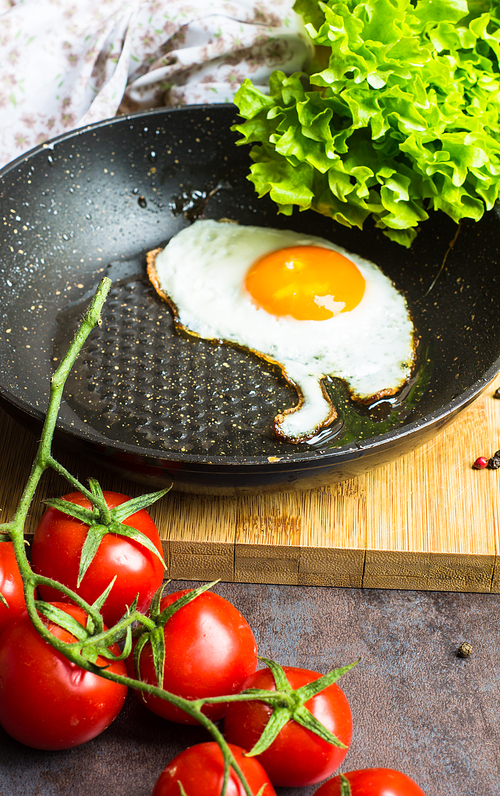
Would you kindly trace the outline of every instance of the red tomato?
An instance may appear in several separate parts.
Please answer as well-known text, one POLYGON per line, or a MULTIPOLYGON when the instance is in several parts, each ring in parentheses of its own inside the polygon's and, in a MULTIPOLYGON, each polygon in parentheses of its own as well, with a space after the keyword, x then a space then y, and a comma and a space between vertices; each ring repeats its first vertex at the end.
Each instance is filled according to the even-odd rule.
MULTIPOLYGON (((182 752, 170 762, 162 772, 153 789, 152 796, 179 796, 180 790, 178 783, 182 783, 186 796, 220 796, 223 782, 223 755, 216 742, 208 742, 193 746, 182 752)), ((247 781, 252 793, 256 796, 264 785, 262 796, 275 796, 275 792, 264 769, 258 761, 244 756, 243 750, 230 744, 231 750, 247 781)), ((232 768, 227 786, 226 796, 245 796, 245 790, 232 768)))
MULTIPOLYGON (((107 627, 115 624, 139 594, 138 611, 146 611, 153 595, 162 583, 165 568, 155 555, 137 541, 110 532, 102 539, 96 554, 77 589, 77 584, 80 556, 87 532, 88 526, 76 519, 50 507, 42 517, 35 531, 31 549, 32 565, 35 572, 51 578, 69 587, 91 604, 101 595, 115 576, 116 580, 101 612, 107 627)), ((155 525, 147 511, 143 509, 127 518, 125 523, 139 530, 152 541, 163 557, 161 542, 155 525)), ((40 586, 38 590, 41 599, 67 601, 56 589, 40 586)), ((107 505, 111 509, 129 499, 124 495, 112 492, 103 492, 107 505)), ((67 494, 63 499, 86 508, 91 508, 91 502, 79 492, 67 494)))
POLYGON ((12 542, 0 542, 0 593, 8 603, 8 608, 4 603, 0 601, 0 632, 13 620, 26 610, 26 606, 24 596, 23 583, 16 560, 12 542))
MULTIPOLYGON (((277 737, 265 751, 257 756, 275 786, 299 787, 314 784, 326 778, 338 768, 348 750, 334 746, 291 719, 280 731, 277 737)), ((256 700, 229 703, 227 707, 225 722, 225 735, 228 741, 250 751, 261 735, 272 713, 272 708, 264 702, 256 700)), ((352 735, 352 715, 347 699, 339 687, 334 683, 305 703, 305 707, 344 744, 349 747, 352 735)), ((292 667, 282 667, 292 688, 297 689, 321 677, 317 672, 292 667)), ((242 690, 252 688, 275 690, 275 682, 271 671, 266 668, 256 672, 243 683, 242 690)))
MULTIPOLYGON (((166 654, 163 689, 190 700, 232 694, 239 691, 245 679, 257 668, 257 648, 252 630, 242 615, 232 604, 213 592, 206 591, 178 610, 167 622, 164 628, 166 654)), ((140 697, 151 711, 172 721, 189 724, 197 723, 188 714, 160 698, 145 694, 140 697)), ((140 670, 141 680, 156 685, 156 681, 151 646, 149 642, 143 648, 140 658, 140 670)), ((225 713, 225 704, 206 705, 202 712, 213 720, 219 720, 225 713)), ((161 602, 161 610, 170 605, 190 590, 182 590, 164 596, 161 602)), ((132 655, 126 663, 129 671, 134 677, 132 655)))
MULTIPOLYGON (((84 670, 66 659, 41 637, 26 612, 8 625, 0 637, 0 723, 11 736, 28 746, 51 750, 71 748, 90 740, 105 730, 117 716, 125 700, 127 688, 84 670)), ((84 625, 86 620, 86 614, 76 606, 63 603, 53 603, 84 625)), ((43 617, 44 623, 56 637, 66 641, 74 641, 74 636, 43 617)), ((122 675, 127 673, 123 661, 109 664, 109 670, 122 675)), ((120 651, 116 645, 110 649, 117 655, 120 651)), ((106 664, 105 658, 98 658, 98 665, 106 664)))
MULTIPOLYGON (((347 772, 343 775, 348 779, 351 790, 351 796, 426 796, 415 782, 406 775, 398 771, 385 768, 373 768, 347 772)), ((325 783, 315 792, 315 796, 341 796, 341 783, 340 776, 337 776, 325 783)))

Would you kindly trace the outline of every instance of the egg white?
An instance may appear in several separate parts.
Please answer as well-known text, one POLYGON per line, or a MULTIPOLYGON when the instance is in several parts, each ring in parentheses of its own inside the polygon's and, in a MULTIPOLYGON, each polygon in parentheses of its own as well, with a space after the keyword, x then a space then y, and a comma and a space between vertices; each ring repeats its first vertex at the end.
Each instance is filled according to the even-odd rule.
POLYGON ((224 341, 243 347, 280 366, 285 376, 297 389, 301 401, 274 419, 277 435, 292 441, 307 439, 336 418, 336 412, 320 381, 327 375, 344 379, 354 400, 366 402, 373 398, 395 394, 410 377, 414 359, 414 329, 405 299, 377 265, 324 239, 295 232, 209 220, 198 220, 173 237, 164 249, 155 252, 152 280, 158 290, 173 306, 177 322, 188 331, 205 339, 224 341), (365 292, 360 303, 352 311, 338 313, 328 320, 308 321, 272 315, 255 304, 245 288, 245 274, 257 259, 275 250, 293 245, 317 245, 339 252, 355 263, 365 280, 365 292))

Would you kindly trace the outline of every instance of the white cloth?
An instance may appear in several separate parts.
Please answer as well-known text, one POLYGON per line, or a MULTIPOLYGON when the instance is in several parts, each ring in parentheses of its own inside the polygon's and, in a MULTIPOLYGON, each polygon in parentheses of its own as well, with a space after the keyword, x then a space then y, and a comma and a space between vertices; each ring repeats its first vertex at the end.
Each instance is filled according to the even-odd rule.
POLYGON ((163 106, 229 102, 245 76, 265 92, 269 76, 275 68, 289 73, 301 69, 312 51, 300 17, 293 10, 293 0, 269 0, 265 2, 209 0, 75 0, 0 0, 0 166, 47 140, 67 131, 123 113, 163 106))

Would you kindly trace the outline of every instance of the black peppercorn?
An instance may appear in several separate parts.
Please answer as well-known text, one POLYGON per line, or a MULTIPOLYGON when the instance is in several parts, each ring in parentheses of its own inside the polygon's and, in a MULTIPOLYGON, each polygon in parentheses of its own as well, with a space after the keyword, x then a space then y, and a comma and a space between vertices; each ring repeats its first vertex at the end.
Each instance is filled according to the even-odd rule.
POLYGON ((468 642, 463 642, 458 646, 456 654, 458 658, 468 658, 471 654, 473 649, 471 644, 468 642))
POLYGON ((499 469, 500 467, 500 457, 499 457, 495 455, 488 460, 488 469, 494 469, 492 470, 499 469))
POLYGON ((496 399, 500 399, 500 387, 494 392, 493 397, 496 399))

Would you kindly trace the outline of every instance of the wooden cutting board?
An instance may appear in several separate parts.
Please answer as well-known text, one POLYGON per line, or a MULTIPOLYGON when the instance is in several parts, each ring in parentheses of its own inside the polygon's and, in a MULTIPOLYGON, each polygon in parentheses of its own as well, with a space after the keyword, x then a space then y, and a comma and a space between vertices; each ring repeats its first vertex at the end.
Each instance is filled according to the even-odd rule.
MULTIPOLYGON (((500 375, 470 408, 426 446, 362 477, 308 492, 234 497, 195 496, 172 492, 150 509, 163 538, 169 576, 174 579, 234 581, 238 582, 500 593, 500 557, 499 508, 500 470, 473 470, 472 463, 480 454, 489 457, 500 447, 500 401, 492 397, 500 382, 500 375)), ((36 451, 36 439, 0 409, 0 522, 9 519, 16 507, 36 451)), ((136 495, 142 488, 103 470, 99 471, 63 456, 60 461, 82 480, 91 474, 98 477, 103 487, 136 495)), ((41 499, 69 492, 66 483, 52 471, 45 474, 28 520, 27 534, 32 533, 43 510, 41 499)))

